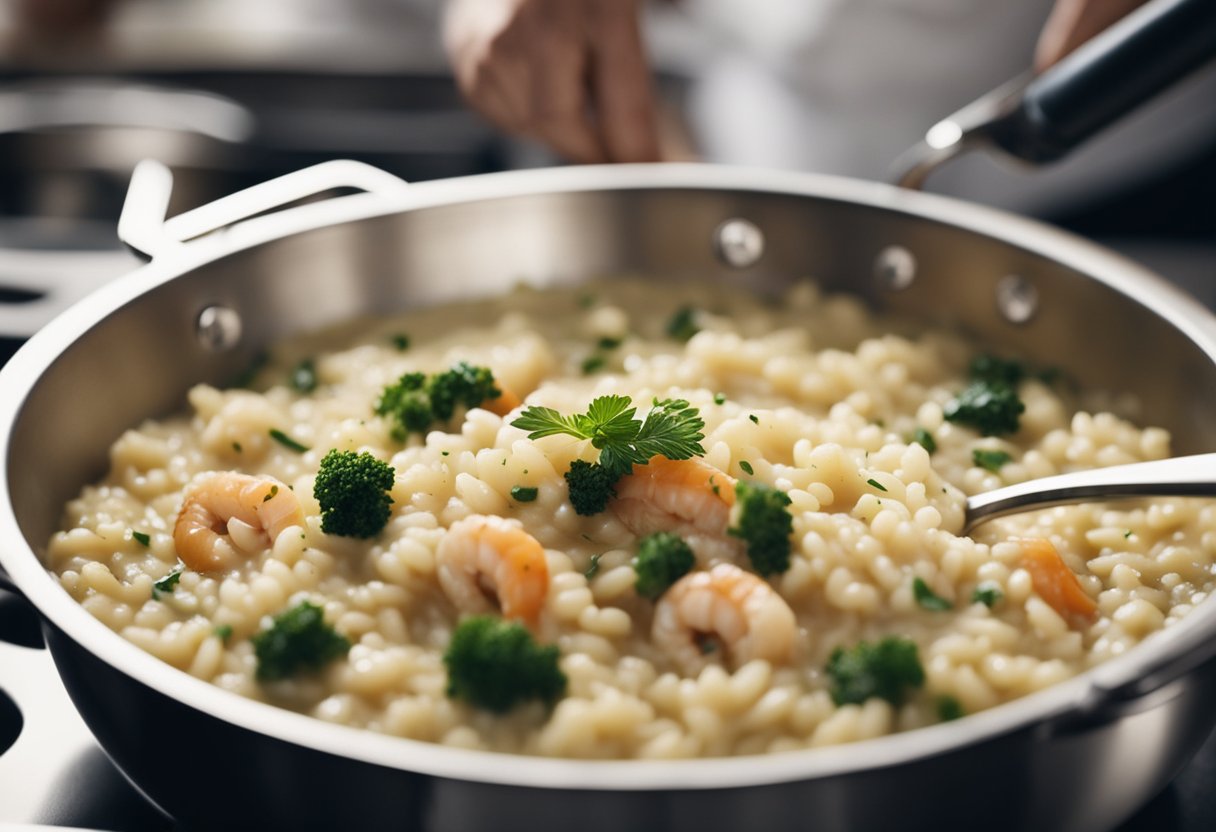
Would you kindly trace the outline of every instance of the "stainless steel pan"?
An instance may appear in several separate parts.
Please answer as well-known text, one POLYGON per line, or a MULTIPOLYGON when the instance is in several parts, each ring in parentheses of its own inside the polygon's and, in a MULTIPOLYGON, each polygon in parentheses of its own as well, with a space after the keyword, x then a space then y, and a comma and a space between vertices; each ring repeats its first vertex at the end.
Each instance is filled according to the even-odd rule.
POLYGON ((98 623, 62 591, 38 559, 66 501, 104 470, 109 445, 127 426, 180 409, 189 385, 232 377, 261 347, 283 336, 357 316, 497 293, 518 280, 550 286, 621 273, 733 283, 772 293, 804 274, 897 314, 968 330, 994 346, 1059 366, 1091 386, 1135 394, 1144 405, 1138 419, 1171 429, 1178 454, 1216 448, 1216 323, 1208 312, 1155 276, 1093 245, 1018 217, 896 188, 809 175, 691 166, 649 166, 528 171, 407 186, 363 167, 340 162, 164 223, 165 179, 144 168, 123 221, 125 238, 153 256, 150 264, 98 292, 38 333, 0 373, 0 565, 42 617, 45 637, 72 698, 102 745, 134 783, 185 826, 422 829, 811 829, 1108 829, 1163 787, 1216 723, 1216 605, 1205 604, 1181 623, 1127 654, 1064 684, 963 720, 850 746, 764 757, 662 763, 558 761, 455 750, 331 725, 230 694, 162 664, 98 623), (265 214, 274 204, 339 186, 369 191, 265 214))

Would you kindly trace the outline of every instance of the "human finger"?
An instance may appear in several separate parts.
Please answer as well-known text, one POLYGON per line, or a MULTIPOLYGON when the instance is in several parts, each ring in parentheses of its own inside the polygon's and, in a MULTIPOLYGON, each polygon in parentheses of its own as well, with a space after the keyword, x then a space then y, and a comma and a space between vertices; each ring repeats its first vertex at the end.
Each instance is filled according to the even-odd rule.
POLYGON ((1136 8, 1144 4, 1145 0, 1057 0, 1042 31, 1036 48, 1035 67, 1037 71, 1042 71, 1053 65, 1081 45, 1119 20, 1136 8))
POLYGON ((608 158, 615 162, 635 162, 658 161, 659 155, 654 96, 649 67, 641 37, 637 0, 589 0, 592 11, 589 22, 588 38, 591 48, 591 87, 597 127, 608 158))

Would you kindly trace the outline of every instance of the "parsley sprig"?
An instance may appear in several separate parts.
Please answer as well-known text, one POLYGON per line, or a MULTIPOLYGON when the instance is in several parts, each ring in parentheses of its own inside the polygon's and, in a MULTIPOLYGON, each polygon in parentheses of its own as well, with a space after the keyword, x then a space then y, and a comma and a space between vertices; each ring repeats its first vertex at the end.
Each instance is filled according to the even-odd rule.
POLYGON ((585 413, 566 416, 551 408, 536 406, 528 407, 511 425, 527 431, 532 440, 554 435, 568 435, 588 441, 601 453, 595 464, 575 459, 565 476, 569 489, 571 503, 579 515, 590 516, 603 511, 614 494, 614 484, 636 465, 643 465, 656 455, 677 461, 705 454, 702 445, 704 422, 696 409, 685 400, 654 400, 652 408, 643 421, 635 418, 636 408, 629 396, 608 395, 593 399, 585 413))
POLYGON ((697 410, 685 400, 654 400, 652 409, 642 421, 634 418, 637 410, 629 396, 609 395, 599 397, 591 402, 586 413, 566 416, 551 408, 536 406, 528 407, 511 425, 529 431, 529 438, 534 440, 547 436, 563 434, 590 441, 600 452, 599 465, 616 477, 629 473, 633 465, 645 464, 655 455, 674 460, 686 459, 706 453, 700 442, 704 423, 697 410))

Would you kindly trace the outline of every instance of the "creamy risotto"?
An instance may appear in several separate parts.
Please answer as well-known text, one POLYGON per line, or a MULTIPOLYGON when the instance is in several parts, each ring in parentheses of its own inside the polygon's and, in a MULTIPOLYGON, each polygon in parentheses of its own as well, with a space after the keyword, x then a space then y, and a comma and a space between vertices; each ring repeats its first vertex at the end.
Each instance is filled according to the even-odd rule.
POLYGON ((964 495, 1071 470, 1168 456, 1169 435, 1110 414, 1130 407, 1030 367, 980 359, 974 345, 944 332, 900 333, 852 299, 826 296, 804 283, 775 305, 721 290, 620 280, 569 291, 518 291, 503 300, 432 310, 279 345, 244 387, 191 389, 188 413, 128 430, 112 447, 110 474, 69 504, 47 560, 67 591, 108 627, 176 668, 228 690, 330 721, 453 746, 557 756, 668 758, 760 753, 856 741, 975 713, 1058 682, 1112 657, 1186 615, 1212 589, 1216 505, 1176 500, 1067 507, 993 521, 963 536, 964 495), (540 436, 522 413, 573 423, 606 396, 629 397, 624 436, 593 442, 564 431, 540 436), (355 459, 380 463, 381 481, 324 498, 357 480, 355 459), (685 447, 656 452, 642 441, 652 422, 685 447), (510 673, 459 666, 499 647, 510 673), (322 460, 336 450, 349 468, 318 483, 322 460), (646 464, 606 464, 645 421, 629 450, 646 464), (965 412, 997 402, 1004 428, 965 412), (437 377, 456 381, 445 405, 437 377), (475 401, 490 374, 495 395, 475 401), (514 697, 515 675, 535 685, 514 697))

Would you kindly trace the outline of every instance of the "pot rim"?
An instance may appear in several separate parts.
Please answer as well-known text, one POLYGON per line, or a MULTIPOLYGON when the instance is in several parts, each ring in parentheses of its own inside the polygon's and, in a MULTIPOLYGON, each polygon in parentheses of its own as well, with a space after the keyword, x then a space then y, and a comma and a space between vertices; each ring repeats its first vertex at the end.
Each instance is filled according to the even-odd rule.
POLYGON ((20 531, 11 500, 9 452, 12 430, 28 395, 51 365, 79 336, 128 303, 199 266, 238 251, 317 228, 397 213, 460 203, 561 192, 680 189, 770 193, 840 201, 940 222, 1045 256, 1120 291, 1171 322, 1207 354, 1216 358, 1216 319, 1190 296, 1139 266, 1096 245, 1037 222, 986 207, 880 184, 807 173, 693 164, 662 164, 578 167, 506 172, 420 183, 398 193, 342 197, 251 219, 176 248, 81 300, 41 330, 0 371, 0 540, 22 543, 0 549, 0 565, 48 623, 118 671, 193 708, 255 733, 334 755, 411 772, 481 783, 560 789, 655 791, 737 788, 818 778, 891 767, 946 753, 1024 729, 1050 730, 1051 722, 1101 712, 1116 691, 1160 669, 1162 655, 1176 659, 1216 638, 1216 605, 1211 603, 1124 654, 1069 680, 961 720, 845 745, 747 757, 745 766, 733 757, 667 761, 629 760, 596 761, 538 757, 459 749, 327 722, 229 692, 172 667, 135 646, 91 616, 60 587, 20 531))

